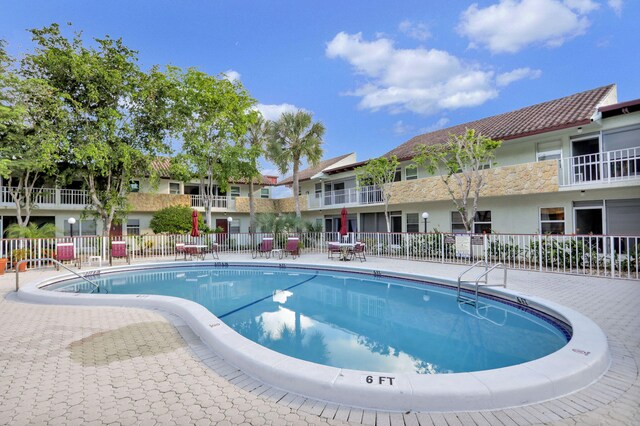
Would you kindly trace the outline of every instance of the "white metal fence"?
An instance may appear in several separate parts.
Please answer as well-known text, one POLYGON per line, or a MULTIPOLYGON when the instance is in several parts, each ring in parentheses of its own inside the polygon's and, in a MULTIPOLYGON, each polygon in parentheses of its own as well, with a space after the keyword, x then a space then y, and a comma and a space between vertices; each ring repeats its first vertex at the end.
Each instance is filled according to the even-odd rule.
MULTIPOLYGON (((491 264, 502 263, 507 267, 513 269, 613 277, 629 279, 639 279, 640 236, 551 235, 495 234, 457 235, 439 233, 353 233, 345 238, 351 242, 360 241, 365 243, 367 256, 447 263, 470 264, 478 260, 484 260, 491 264)), ((241 233, 231 234, 206 234, 196 238, 185 235, 148 235, 118 237, 126 242, 131 259, 135 261, 176 258, 176 243, 181 242, 209 246, 217 243, 219 253, 250 253, 264 237, 274 237, 274 248, 284 248, 288 236, 299 236, 302 253, 327 253, 327 242, 345 240, 338 233, 254 234, 241 233)), ((76 255, 85 263, 93 256, 99 256, 103 263, 108 262, 110 253, 110 239, 101 237, 66 237, 49 239, 0 239, 0 257, 8 257, 10 270, 19 260, 55 257, 57 243, 73 241, 76 255)), ((113 262, 123 262, 119 259, 113 262)))

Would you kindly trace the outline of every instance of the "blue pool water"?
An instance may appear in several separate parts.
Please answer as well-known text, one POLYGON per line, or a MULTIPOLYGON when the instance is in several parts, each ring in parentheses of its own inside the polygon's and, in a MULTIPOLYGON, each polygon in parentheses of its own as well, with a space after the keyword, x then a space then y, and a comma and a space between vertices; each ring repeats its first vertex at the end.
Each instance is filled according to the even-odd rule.
MULTIPOLYGON (((107 274, 95 279, 104 291, 113 294, 153 294, 173 296, 191 300, 204 306, 241 335, 275 351, 294 357, 335 367, 396 373, 409 372, 429 374, 478 371, 515 365, 548 355, 566 344, 570 335, 568 327, 540 313, 492 299, 482 298, 478 308, 457 301, 455 290, 442 286, 389 277, 376 277, 364 274, 299 268, 241 267, 216 268, 204 265, 107 274)), ((45 288, 60 291, 90 291, 92 287, 71 279, 45 288)))

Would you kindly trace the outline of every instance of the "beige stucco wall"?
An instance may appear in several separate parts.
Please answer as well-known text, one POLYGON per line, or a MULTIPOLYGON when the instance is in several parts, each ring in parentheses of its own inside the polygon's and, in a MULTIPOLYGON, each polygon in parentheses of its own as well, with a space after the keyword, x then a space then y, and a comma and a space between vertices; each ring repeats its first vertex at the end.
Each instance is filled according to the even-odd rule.
POLYGON ((162 194, 146 193, 141 192, 137 193, 130 193, 128 197, 132 212, 153 212, 171 206, 181 205, 191 207, 191 197, 188 195, 182 195, 162 194))
MULTIPOLYGON (((558 184, 557 163, 553 160, 548 161, 501 167, 482 171, 485 177, 486 185, 481 192, 481 196, 500 196, 533 194, 558 192, 558 184)), ((392 197, 390 201, 390 205, 430 201, 436 201, 451 200, 442 178, 436 176, 417 180, 394 182, 392 188, 392 197)))

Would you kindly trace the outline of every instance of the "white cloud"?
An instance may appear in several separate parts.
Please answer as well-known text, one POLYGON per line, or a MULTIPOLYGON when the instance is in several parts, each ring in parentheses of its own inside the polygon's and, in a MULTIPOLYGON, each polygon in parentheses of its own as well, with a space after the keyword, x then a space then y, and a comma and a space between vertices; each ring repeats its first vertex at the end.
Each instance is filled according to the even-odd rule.
POLYGON ((623 0, 608 0, 608 6, 612 9, 613 9, 616 14, 616 15, 620 16, 622 11, 623 5, 623 0))
POLYGON ((278 120, 283 113, 286 112, 294 113, 301 110, 306 111, 303 109, 287 103, 281 104, 260 104, 256 105, 255 109, 259 111, 265 119, 273 121, 278 120))
POLYGON ((223 73, 226 79, 232 82, 236 81, 240 81, 241 74, 234 70, 231 70, 231 69, 224 72, 223 73))
POLYGON ((431 34, 426 24, 419 22, 415 23, 409 20, 403 20, 399 25, 399 30, 405 34, 409 37, 420 41, 424 41, 431 37, 431 34))
POLYGON ((582 14, 586 14, 597 9, 601 6, 591 0, 564 0, 564 2, 569 8, 573 9, 582 14))
POLYGON ((540 77, 542 73, 542 71, 538 69, 523 68, 519 68, 512 71, 500 74, 496 78, 496 82, 498 86, 503 87, 508 85, 516 81, 527 78, 530 79, 536 79, 540 77))
POLYGON ((427 127, 421 128, 420 131, 422 133, 427 133, 435 131, 443 128, 450 122, 449 118, 443 117, 442 117, 435 123, 427 127))
POLYGON ((401 120, 398 120, 395 124, 394 122, 393 130, 394 134, 400 136, 405 135, 412 131, 413 131, 413 126, 409 125, 405 123, 401 120))
POLYGON ((453 109, 480 105, 498 95, 493 71, 471 64, 466 63, 445 51, 434 49, 396 49, 391 40, 383 38, 372 41, 364 40, 361 33, 351 34, 340 32, 327 44, 326 55, 330 58, 344 59, 351 64, 356 74, 363 75, 367 82, 346 94, 361 97, 359 108, 373 110, 386 109, 392 113, 410 111, 422 114, 432 114, 445 109, 453 109))
POLYGON ((532 44, 544 44, 551 47, 561 46, 566 40, 584 33, 590 24, 586 14, 599 6, 590 0, 567 0, 563 2, 559 0, 501 0, 497 3, 482 9, 475 3, 463 12, 457 29, 463 35, 470 39, 470 47, 484 46, 494 53, 508 52, 515 53, 532 44))

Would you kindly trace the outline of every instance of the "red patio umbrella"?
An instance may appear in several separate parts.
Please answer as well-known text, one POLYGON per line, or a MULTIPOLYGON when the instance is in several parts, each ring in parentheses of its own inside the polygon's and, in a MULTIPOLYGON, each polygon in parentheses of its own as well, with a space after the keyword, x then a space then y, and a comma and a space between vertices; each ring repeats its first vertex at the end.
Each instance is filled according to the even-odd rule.
POLYGON ((341 222, 340 235, 343 236, 347 235, 348 231, 348 221, 347 217, 348 213, 346 207, 342 207, 344 208, 341 211, 341 222))
POLYGON ((192 213, 192 227, 191 234, 189 234, 193 237, 199 237, 198 222, 198 212, 194 210, 192 213))

